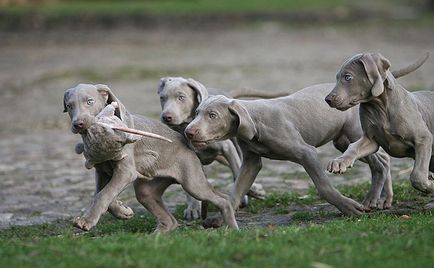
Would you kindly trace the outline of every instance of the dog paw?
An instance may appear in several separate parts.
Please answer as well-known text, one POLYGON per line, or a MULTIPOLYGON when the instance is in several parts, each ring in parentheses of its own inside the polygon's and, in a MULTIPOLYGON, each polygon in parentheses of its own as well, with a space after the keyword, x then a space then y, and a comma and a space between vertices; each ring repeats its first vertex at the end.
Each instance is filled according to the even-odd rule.
POLYGON ((75 217, 73 221, 73 226, 85 231, 89 231, 90 229, 96 225, 96 222, 94 222, 85 217, 75 217))
POLYGON ((184 211, 184 219, 188 221, 193 221, 191 220, 199 219, 201 216, 201 208, 200 201, 198 207, 195 203, 193 204, 189 204, 187 208, 184 211))
POLYGON ((385 209, 390 209, 392 206, 392 199, 390 198, 385 197, 381 197, 377 202, 377 208, 382 210, 385 209))
POLYGON ((418 190, 426 194, 430 194, 434 193, 434 182, 431 177, 432 176, 431 174, 427 174, 424 172, 417 171, 413 171, 411 175, 410 176, 410 181, 413 187, 418 190))
POLYGON ((380 209, 380 210, 392 208, 391 207, 393 199, 393 194, 389 194, 387 193, 383 190, 380 196, 377 194, 369 192, 364 199, 362 203, 365 209, 365 210, 376 209, 380 209))
POLYGON ((261 199, 261 200, 265 199, 266 193, 266 192, 261 184, 255 183, 251 186, 251 187, 247 194, 249 196, 257 199, 261 199))
POLYGON ((373 198, 366 196, 362 203, 364 207, 364 209, 368 211, 372 209, 378 209, 382 210, 387 208, 385 202, 386 204, 386 198, 372 197, 373 198))
POLYGON ((348 160, 344 158, 336 158, 328 163, 327 170, 328 171, 335 174, 342 174, 346 172, 347 168, 351 168, 353 166, 353 162, 348 160))
POLYGON ((120 201, 119 200, 115 200, 110 206, 109 208, 109 212, 115 217, 119 219, 129 219, 133 217, 134 215, 134 211, 129 207, 125 205, 120 201))
POLYGON ((157 225, 156 229, 154 230, 152 234, 155 235, 163 234, 168 233, 175 230, 178 226, 177 222, 175 221, 171 221, 169 222, 158 222, 157 225))
POLYGON ((210 228, 218 228, 224 225, 224 221, 220 214, 217 215, 209 217, 204 220, 203 221, 202 226, 207 229, 210 228))
POLYGON ((337 207, 344 215, 349 216, 361 215, 365 210, 365 207, 357 202, 349 198, 343 196, 341 197, 340 197, 338 201, 333 201, 329 203, 331 203, 337 207))
POLYGON ((114 108, 118 108, 119 106, 117 102, 111 102, 111 104, 114 108))

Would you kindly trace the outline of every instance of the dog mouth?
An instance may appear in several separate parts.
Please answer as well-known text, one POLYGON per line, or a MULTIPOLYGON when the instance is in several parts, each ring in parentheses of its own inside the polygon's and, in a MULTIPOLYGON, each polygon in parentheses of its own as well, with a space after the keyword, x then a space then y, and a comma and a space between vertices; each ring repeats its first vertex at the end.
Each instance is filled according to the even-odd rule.
POLYGON ((205 147, 206 146, 212 143, 219 141, 218 137, 213 139, 207 140, 191 140, 192 145, 197 148, 205 147))
POLYGON ((361 103, 363 101, 361 100, 354 100, 352 101, 348 102, 350 103, 345 104, 342 102, 338 104, 334 105, 334 108, 339 109, 337 110, 343 111, 347 110, 361 103))
POLYGON ((342 105, 342 104, 336 107, 335 108, 341 111, 344 111, 349 109, 355 106, 356 106, 361 103, 365 101, 361 99, 356 99, 351 101, 348 104, 344 105, 342 105))
POLYGON ((72 126, 71 129, 72 133, 75 134, 86 134, 87 130, 87 128, 81 128, 79 129, 72 126))
POLYGON ((341 111, 345 111, 352 107, 353 106, 347 106, 349 105, 345 106, 340 106, 334 107, 338 110, 341 111))

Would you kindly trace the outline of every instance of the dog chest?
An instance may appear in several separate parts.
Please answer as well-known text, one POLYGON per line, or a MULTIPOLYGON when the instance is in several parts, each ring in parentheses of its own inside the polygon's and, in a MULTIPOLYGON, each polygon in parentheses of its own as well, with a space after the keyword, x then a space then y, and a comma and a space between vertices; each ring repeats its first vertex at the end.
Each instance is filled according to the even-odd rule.
POLYGON ((414 157, 414 149, 413 142, 410 140, 405 138, 403 134, 389 128, 382 128, 384 129, 377 128, 373 136, 375 141, 391 156, 400 158, 405 157, 414 157))
POLYGON ((248 146, 249 150, 250 151, 262 157, 265 157, 270 159, 279 160, 287 160, 287 154, 286 156, 283 152, 279 152, 282 150, 282 147, 275 144, 273 146, 272 144, 268 145, 262 143, 258 141, 254 140, 250 141, 248 146))

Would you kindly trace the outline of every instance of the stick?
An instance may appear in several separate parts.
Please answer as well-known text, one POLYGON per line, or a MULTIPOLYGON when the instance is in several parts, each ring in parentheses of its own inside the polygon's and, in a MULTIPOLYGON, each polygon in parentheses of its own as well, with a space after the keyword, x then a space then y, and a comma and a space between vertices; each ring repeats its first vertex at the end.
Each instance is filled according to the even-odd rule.
POLYGON ((154 138, 166 141, 172 143, 172 140, 169 139, 165 137, 161 136, 157 134, 147 132, 135 129, 119 127, 112 127, 112 129, 129 133, 154 138))

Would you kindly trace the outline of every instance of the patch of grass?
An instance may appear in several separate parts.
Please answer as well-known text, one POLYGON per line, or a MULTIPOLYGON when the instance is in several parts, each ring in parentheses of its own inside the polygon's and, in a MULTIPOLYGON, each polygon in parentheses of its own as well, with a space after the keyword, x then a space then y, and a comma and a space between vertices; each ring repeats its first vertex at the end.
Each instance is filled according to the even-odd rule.
MULTIPOLYGON (((81 232, 71 226, 70 221, 61 220, 55 223, 22 227, 13 227, 0 231, 0 267, 72 267, 76 266, 93 267, 126 267, 236 267, 262 266, 319 267, 324 264, 334 267, 431 267, 434 260, 434 216, 432 212, 413 209, 406 213, 410 217, 404 218, 400 217, 398 212, 377 212, 366 214, 360 217, 345 217, 335 210, 314 209, 307 206, 321 202, 313 187, 303 194, 293 193, 271 194, 264 200, 251 200, 249 209, 255 213, 268 212, 279 213, 279 207, 288 208, 288 204, 301 205, 291 213, 292 224, 285 226, 269 225, 265 228, 244 228, 239 231, 226 230, 222 228, 218 230, 202 230, 198 221, 189 226, 183 226, 168 235, 150 234, 156 226, 155 219, 147 213, 143 214, 137 213, 135 217, 129 220, 118 220, 109 215, 104 215, 96 227, 89 232, 81 232)), ((408 181, 394 183, 395 197, 396 203, 400 205, 417 202, 424 202, 430 197, 413 190, 408 181)), ((346 196, 363 197, 370 184, 339 187, 346 196)), ((178 218, 182 218, 184 206, 178 206, 174 213, 178 218)))
POLYGON ((393 184, 394 194, 394 199, 396 204, 398 205, 402 203, 409 203, 409 202, 418 204, 423 205, 425 204, 432 199, 432 196, 423 193, 413 188, 408 180, 400 182, 398 182, 393 184))
MULTIPOLYGON (((0 266, 5 267, 76 267, 200 267, 311 267, 319 263, 339 267, 430 267, 434 259, 434 251, 432 247, 434 240, 434 219, 432 213, 416 213, 408 221, 392 215, 378 215, 374 217, 343 218, 324 224, 293 225, 284 227, 260 228, 245 229, 240 231, 224 230, 202 230, 182 229, 167 235, 148 235, 141 232, 134 232, 140 227, 128 228, 121 230, 111 228, 109 233, 94 233, 94 235, 74 235, 70 234, 58 236, 45 229, 41 232, 12 238, 8 238, 0 240, 0 266)), ((143 222, 133 220, 131 224, 143 226, 143 222)), ((117 221, 120 226, 129 221, 117 221)), ((98 225, 107 225, 106 221, 98 225)))
POLYGON ((176 206, 174 211, 173 212, 174 217, 178 219, 182 219, 184 216, 184 211, 187 207, 188 206, 184 203, 185 204, 180 204, 176 206))
POLYGON ((197 0, 177 1, 173 0, 153 1, 140 1, 134 0, 122 1, 106 0, 104 1, 57 1, 54 3, 48 3, 7 6, 2 8, 1 11, 16 15, 36 14, 49 17, 57 17, 77 15, 116 15, 137 14, 160 15, 207 15, 224 13, 229 14, 262 13, 271 12, 296 11, 316 9, 330 9, 341 5, 345 2, 342 0, 271 0, 266 1, 256 0, 240 0, 236 1, 228 0, 211 1, 203 0, 197 0))
POLYGON ((277 209, 276 213, 280 214, 288 212, 288 204, 293 203, 300 205, 311 205, 320 200, 314 188, 310 188, 307 194, 301 194, 296 192, 278 193, 272 193, 267 195, 265 199, 255 199, 251 198, 248 206, 246 210, 251 213, 259 213, 263 210, 273 208, 277 209))
POLYGON ((369 189, 371 184, 368 182, 364 182, 366 183, 362 183, 355 185, 342 185, 336 188, 342 193, 342 194, 348 197, 359 201, 363 200, 369 189))

